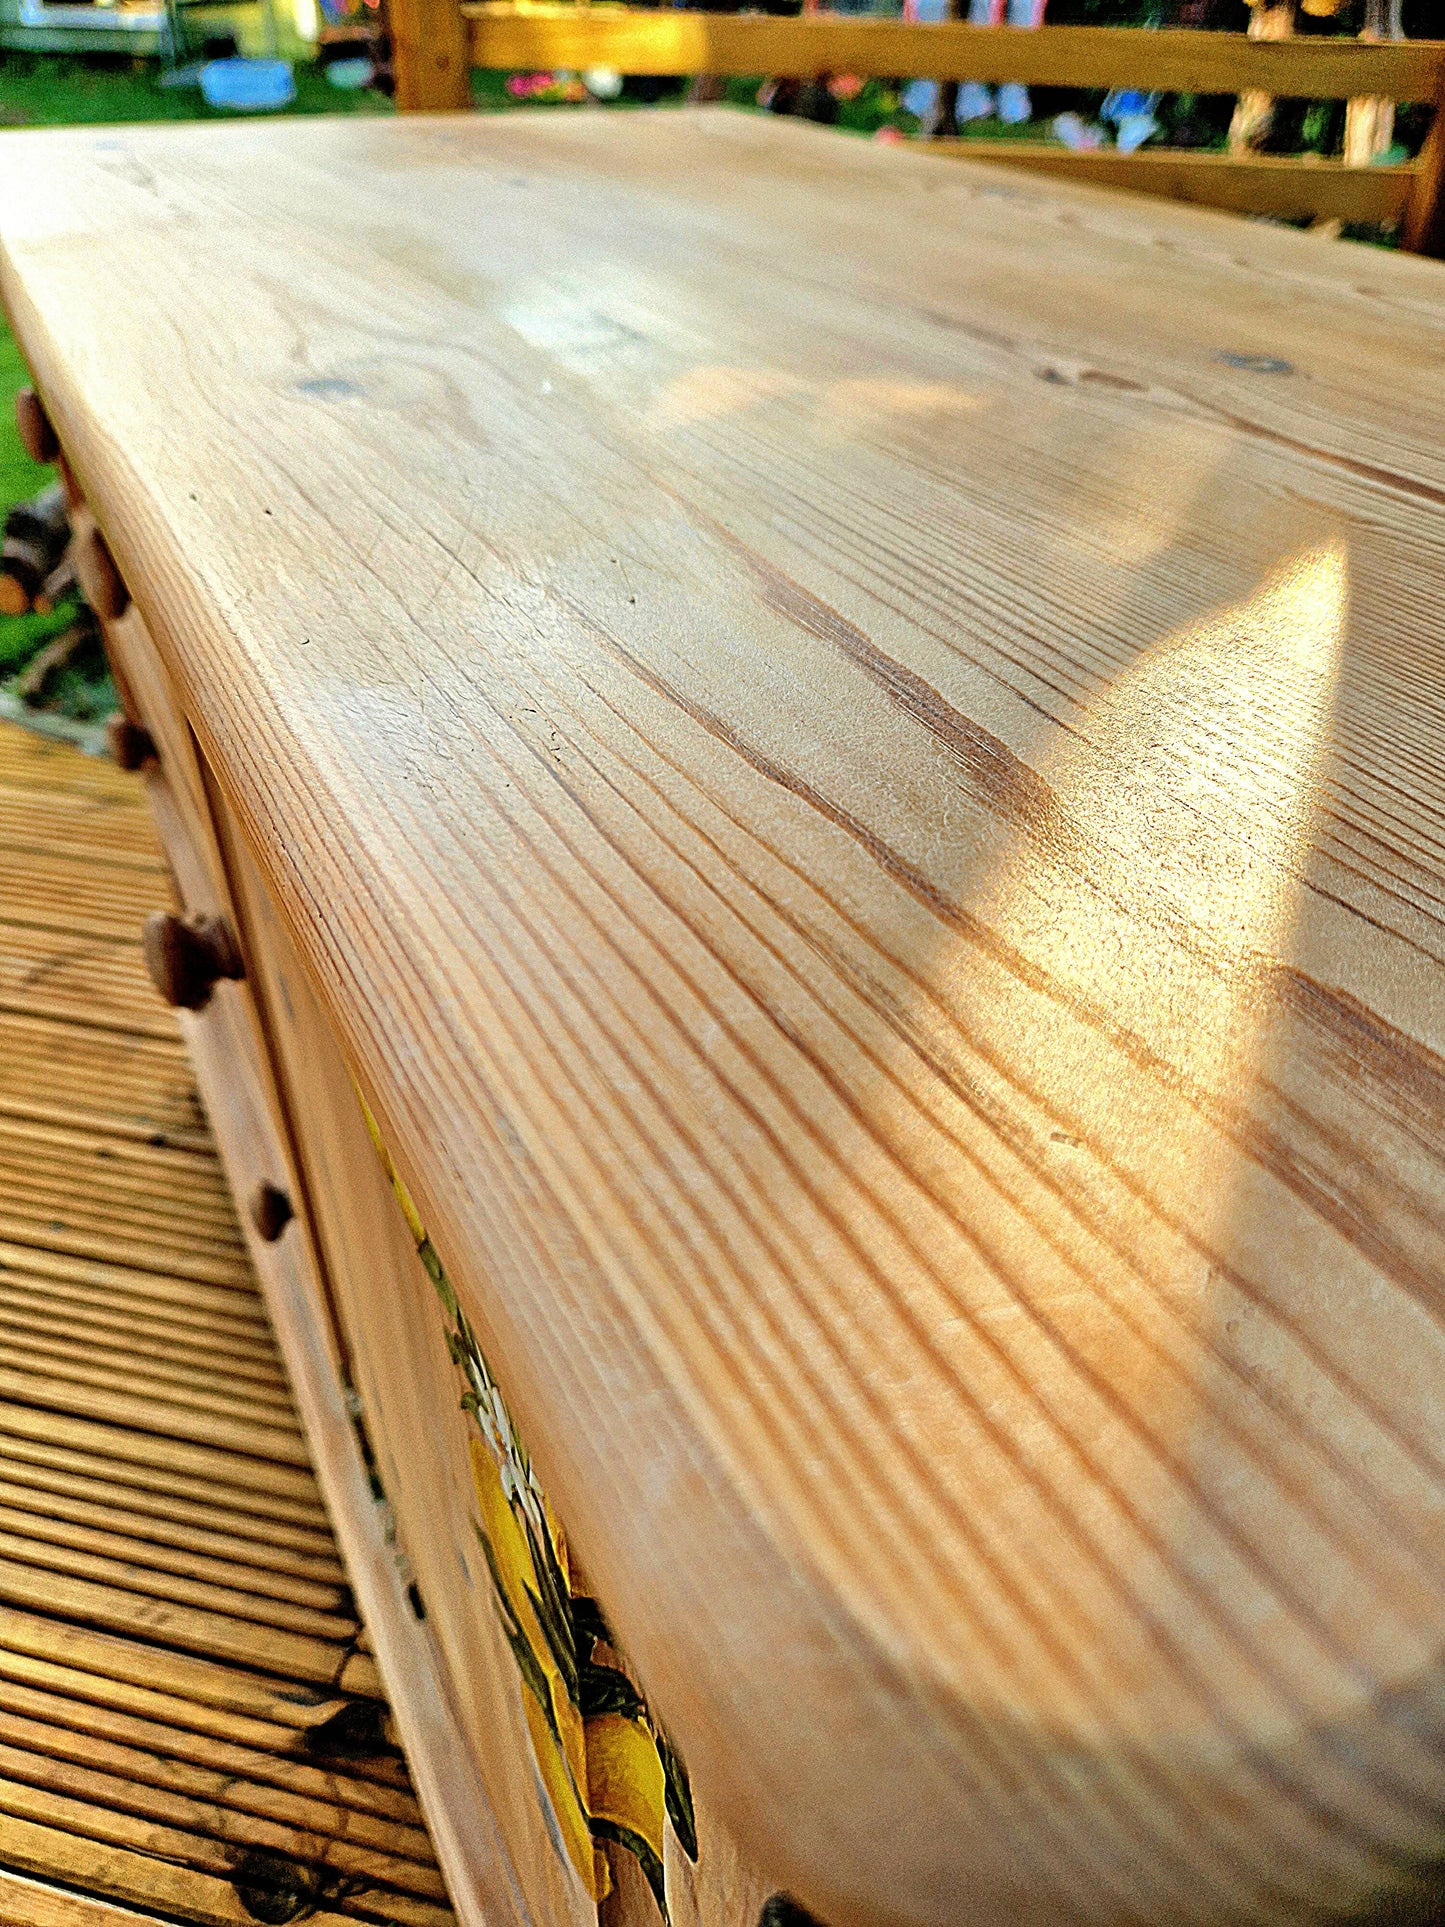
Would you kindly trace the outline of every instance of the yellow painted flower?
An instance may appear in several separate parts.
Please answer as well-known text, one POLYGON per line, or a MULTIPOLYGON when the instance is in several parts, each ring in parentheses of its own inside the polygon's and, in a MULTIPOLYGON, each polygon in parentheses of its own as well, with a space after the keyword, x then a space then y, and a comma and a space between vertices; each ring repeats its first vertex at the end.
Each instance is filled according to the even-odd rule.
POLYGON ((605 1863, 594 1847, 582 1791, 588 1784, 585 1731, 581 1716, 571 1700, 534 1607, 540 1584, 528 1540, 505 1496, 495 1460, 481 1437, 469 1440, 472 1475, 493 1578, 531 1663, 524 1668, 524 1709, 538 1767, 556 1816, 567 1853, 593 1900, 601 1898, 610 1885, 605 1863))
POLYGON ((579 1805, 543 1713, 535 1698, 524 1690, 523 1703, 533 1749, 546 1794, 554 1812, 566 1854, 592 1900, 599 1901, 611 1890, 611 1881, 605 1858, 594 1845, 588 1820, 579 1805))
POLYGON ((374 1118, 358 1091, 368 1130, 447 1318, 449 1348, 468 1385, 462 1404, 477 1424, 467 1438, 481 1544, 485 1552, 505 1636, 519 1670, 524 1714, 537 1767, 565 1854, 594 1902, 606 1896, 613 1882, 600 1841, 615 1842, 638 1858, 666 1923, 664 1816, 671 1813, 685 1851, 695 1859, 696 1843, 685 1773, 666 1741, 654 1732, 642 1697, 620 1669, 595 1658, 596 1647, 611 1642, 595 1601, 575 1593, 566 1537, 532 1471, 528 1455, 413 1201, 384 1146, 374 1118))
POLYGON ((613 1712, 593 1716, 586 1721, 586 1756, 589 1812, 595 1820, 601 1820, 646 1843, 659 1862, 663 1859, 664 1774, 655 1739, 641 1721, 613 1712))

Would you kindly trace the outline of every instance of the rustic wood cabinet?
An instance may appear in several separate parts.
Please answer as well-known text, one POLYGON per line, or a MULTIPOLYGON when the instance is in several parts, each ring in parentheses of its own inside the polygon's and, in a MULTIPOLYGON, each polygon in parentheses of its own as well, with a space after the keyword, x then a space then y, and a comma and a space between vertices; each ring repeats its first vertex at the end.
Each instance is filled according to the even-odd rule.
POLYGON ((860 1922, 1299 1922, 1429 1906, 1445 1829, 1442 1741, 1445 1100, 1441 270, 1430 264, 888 152, 815 129, 712 113, 7 134, 0 141, 0 289, 38 382, 31 432, 61 450, 126 717, 121 752, 143 768, 184 910, 150 942, 158 982, 177 1000, 347 1562, 460 1916, 471 1924, 715 1927, 860 1922))

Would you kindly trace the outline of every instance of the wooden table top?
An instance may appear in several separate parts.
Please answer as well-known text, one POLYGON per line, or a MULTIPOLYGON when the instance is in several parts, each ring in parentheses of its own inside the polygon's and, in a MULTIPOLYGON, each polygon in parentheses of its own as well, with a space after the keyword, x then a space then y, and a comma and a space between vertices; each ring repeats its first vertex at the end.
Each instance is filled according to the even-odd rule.
POLYGON ((558 1511, 701 1791, 834 1921, 1303 1919, 1408 1880, 1445 1835, 1445 925, 1445 275, 1433 264, 719 111, 97 130, 0 136, 0 285, 52 413, 491 1355, 558 1511))

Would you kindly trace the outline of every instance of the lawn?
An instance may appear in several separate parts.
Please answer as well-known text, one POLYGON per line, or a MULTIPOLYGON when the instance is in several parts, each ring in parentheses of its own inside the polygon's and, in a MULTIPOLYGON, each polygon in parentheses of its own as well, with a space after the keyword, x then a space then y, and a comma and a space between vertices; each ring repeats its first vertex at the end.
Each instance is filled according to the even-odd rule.
MULTIPOLYGON (((53 471, 35 465, 21 445, 14 419, 14 394, 29 380, 23 359, 10 331, 0 321, 0 510, 27 499, 54 480, 53 471)), ((23 666, 38 646, 73 618, 73 609, 43 616, 0 617, 0 679, 23 666)))
POLYGON ((0 322, 0 501, 5 507, 28 498, 53 479, 52 471, 36 466, 22 447, 15 427, 13 402, 16 391, 27 384, 28 376, 23 357, 9 330, 0 322))
MULTIPOLYGON (((79 57, 0 52, 0 126, 42 126, 229 119, 235 116, 206 107, 198 88, 161 88, 157 83, 157 63, 134 63, 111 56, 79 57)), ((391 103, 372 90, 346 91, 329 85, 318 66, 298 63, 295 70, 297 97, 286 113, 391 113, 391 103)))

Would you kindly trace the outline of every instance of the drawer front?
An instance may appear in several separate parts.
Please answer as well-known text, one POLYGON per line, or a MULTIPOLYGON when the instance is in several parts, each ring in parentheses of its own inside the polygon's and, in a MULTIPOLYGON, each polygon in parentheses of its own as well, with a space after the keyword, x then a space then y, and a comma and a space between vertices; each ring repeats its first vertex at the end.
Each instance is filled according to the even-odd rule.
POLYGON ((207 797, 199 752, 169 675, 137 607, 132 602, 120 617, 100 623, 106 651, 129 720, 139 724, 154 742, 157 757, 145 764, 142 772, 161 839, 187 909, 232 918, 234 910, 207 797))
MULTIPOLYGON (((492 1472, 477 1415, 461 1407, 469 1380, 458 1328, 399 1203, 331 1026, 188 721, 171 676, 136 606, 112 579, 103 543, 90 568, 103 638, 127 717, 147 733, 157 753, 143 768, 152 808, 185 911, 224 919, 244 953, 245 981, 217 983, 201 1010, 180 1012, 201 1087, 286 1361, 316 1464, 461 1919, 480 1927, 655 1927, 661 1886, 671 1927, 756 1927, 771 1888, 704 1805, 679 1827, 658 1818, 659 1763, 642 1718, 625 1730, 615 1818, 638 1818, 638 1832, 592 1838, 575 1783, 588 1775, 582 1723, 554 1684, 550 1725, 534 1683, 543 1634, 530 1641, 506 1620, 506 1580, 483 1522, 492 1472), (261 1208, 267 1196, 285 1198, 292 1214, 277 1232, 261 1208), (640 1855, 620 1843, 648 1835, 640 1855)), ((83 503, 72 521, 82 551, 99 538, 83 503)), ((356 1654, 349 1686, 366 1691, 369 1659, 356 1654)))
POLYGON ((316 1230, 276 1037, 269 1025, 266 925, 246 912, 260 904, 247 868, 218 788, 200 749, 169 671, 138 608, 121 588, 97 589, 83 557, 97 530, 85 504, 72 496, 72 530, 125 717, 145 732, 154 751, 141 770, 183 914, 222 921, 239 946, 245 975, 215 983, 199 1008, 177 1012, 296 1399, 314 1465, 376 1658, 359 1650, 348 1656, 335 1684, 351 1693, 389 1694, 453 1900, 463 1927, 530 1927, 530 1921, 471 1762, 485 1752, 486 1731, 461 1725, 434 1639, 414 1613, 389 1510, 379 1502, 355 1420, 349 1368, 316 1230))
POLYGON ((557 1848, 538 1789, 512 1655, 488 1599, 489 1575, 469 1521, 475 1508, 458 1387, 434 1290, 381 1169, 353 1084, 303 968, 235 824, 223 818, 223 833, 245 934, 295 1132, 310 1207, 325 1260, 347 1385, 353 1388, 375 1468, 395 1520, 399 1575, 438 1652, 443 1678, 521 1896, 523 1918, 543 1927, 583 1926, 596 1915, 557 1848))
MULTIPOLYGON (((528 1630, 505 1626, 507 1517, 496 1520, 497 1486, 478 1415, 462 1409, 463 1394, 476 1395, 477 1379, 462 1358, 466 1343, 429 1242, 419 1256, 416 1232, 395 1193, 349 1071, 316 991, 235 824, 222 816, 222 838, 256 984, 293 1124, 313 1223, 322 1248, 348 1380, 358 1394, 367 1441, 394 1517, 406 1576, 441 1656, 443 1673, 528 1916, 540 1926, 656 1927, 663 1917, 640 1860, 619 1845, 603 1844, 605 1870, 588 1880, 578 1864, 577 1810, 556 1773, 560 1748, 538 1718, 537 1655, 516 1649, 528 1630), (595 1886, 610 1888, 598 1905, 595 1886)), ((756 1927, 771 1887, 703 1806, 685 1850, 677 1828, 665 1820, 659 1830, 668 1914, 676 1927, 756 1927)), ((635 1758, 635 1792, 653 1798, 662 1784, 656 1753, 650 1762, 637 1732, 603 1735, 635 1758)), ((569 1561, 572 1589, 582 1591, 582 1576, 569 1561)), ((603 1664, 617 1657, 600 1646, 603 1664)))

